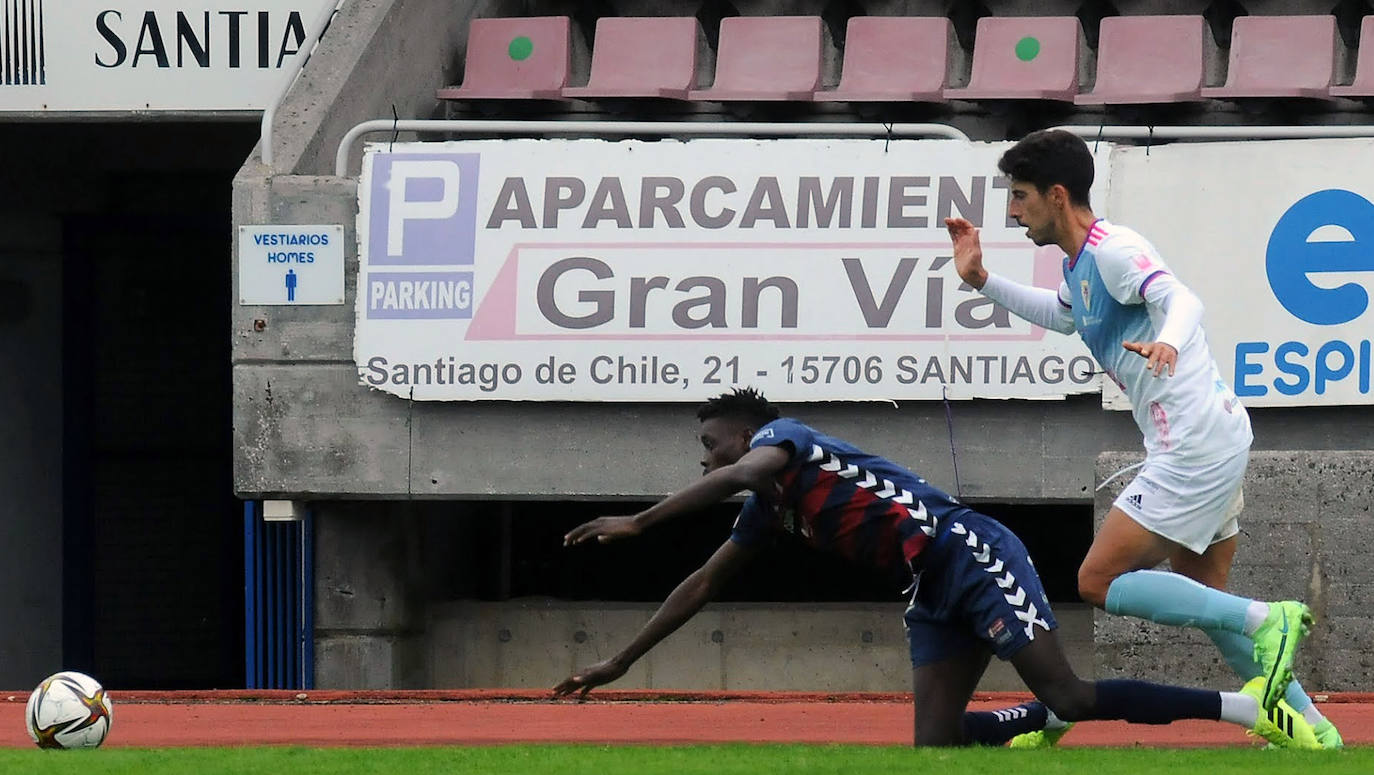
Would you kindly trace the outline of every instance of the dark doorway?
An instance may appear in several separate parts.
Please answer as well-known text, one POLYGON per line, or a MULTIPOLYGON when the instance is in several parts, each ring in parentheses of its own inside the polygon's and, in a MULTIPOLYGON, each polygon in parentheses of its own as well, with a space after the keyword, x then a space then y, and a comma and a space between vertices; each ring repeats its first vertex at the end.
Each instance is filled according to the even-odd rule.
POLYGON ((129 158, 195 155, 187 147, 198 147, 206 155, 187 169, 164 163, 78 170, 71 186, 104 201, 97 211, 62 213, 64 422, 63 443, 64 536, 63 663, 67 668, 87 670, 111 687, 163 689, 231 687, 243 685, 242 511, 233 493, 229 314, 231 307, 231 179, 256 138, 255 126, 200 125, 112 128, 127 136, 129 158))

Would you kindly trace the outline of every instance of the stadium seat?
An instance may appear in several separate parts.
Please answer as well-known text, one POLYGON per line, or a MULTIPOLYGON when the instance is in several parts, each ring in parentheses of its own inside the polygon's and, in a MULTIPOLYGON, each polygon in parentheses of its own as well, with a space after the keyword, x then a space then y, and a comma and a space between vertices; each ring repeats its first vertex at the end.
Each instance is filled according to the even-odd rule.
POLYGON ((1072 16, 1055 17, 983 17, 977 23, 971 78, 967 88, 945 89, 944 96, 948 99, 969 100, 992 99, 1026 100, 1031 99, 1071 102, 1078 91, 1080 65, 1085 59, 1086 42, 1078 19, 1072 16))
POLYGON ((442 88, 436 91, 439 99, 559 99, 569 77, 571 53, 569 16, 553 17, 499 18, 475 18, 470 23, 465 60, 464 80, 461 86, 442 88))
POLYGON ((770 17, 729 17, 721 20, 714 84, 710 89, 688 91, 688 99, 701 101, 784 101, 809 100, 820 85, 823 36, 821 17, 805 16, 774 16, 770 17))
POLYGON ((564 88, 564 97, 652 97, 685 99, 689 90, 695 87, 698 49, 702 36, 700 23, 693 17, 605 17, 597 21, 588 86, 564 88))
POLYGON ((1095 84, 1092 92, 1075 96, 1075 104, 1138 104, 1203 101, 1202 90, 1205 83, 1205 39, 1209 34, 1204 17, 1197 15, 1173 15, 1169 16, 1121 16, 1105 18, 1101 21, 1095 84))
POLYGON ((1365 98, 1374 97, 1374 14, 1363 18, 1360 34, 1360 42, 1354 80, 1350 85, 1332 87, 1329 92, 1332 96, 1356 98, 1365 98))
POLYGON ((1227 79, 1225 86, 1202 89, 1203 97, 1224 99, 1243 98, 1327 98, 1334 81, 1337 37, 1336 18, 1329 15, 1302 16, 1246 16, 1236 18, 1233 22, 1227 79))
POLYGON ((816 92, 814 99, 818 101, 911 101, 944 102, 943 90, 948 84, 949 59, 952 52, 959 52, 952 23, 944 17, 861 17, 852 17, 848 22, 840 83, 836 89, 816 92))

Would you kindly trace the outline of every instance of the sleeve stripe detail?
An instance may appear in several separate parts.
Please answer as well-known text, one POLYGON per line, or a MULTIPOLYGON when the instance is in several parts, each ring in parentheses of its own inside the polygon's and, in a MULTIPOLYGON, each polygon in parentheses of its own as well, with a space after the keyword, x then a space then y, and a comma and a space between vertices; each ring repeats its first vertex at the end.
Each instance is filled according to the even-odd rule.
POLYGON ((1143 300, 1148 285, 1158 276, 1168 274, 1168 272, 1162 269, 1159 269, 1147 276, 1140 286, 1138 294, 1143 300))

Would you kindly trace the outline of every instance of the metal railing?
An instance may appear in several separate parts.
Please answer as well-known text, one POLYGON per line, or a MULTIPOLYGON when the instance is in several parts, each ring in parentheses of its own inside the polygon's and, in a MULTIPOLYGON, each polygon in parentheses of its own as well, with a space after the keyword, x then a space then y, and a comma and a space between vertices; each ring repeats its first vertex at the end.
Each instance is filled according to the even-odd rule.
POLYGON ((970 142, 970 138, 957 128, 943 124, 926 123, 912 124, 844 123, 680 122, 594 121, 527 120, 521 121, 447 120, 408 120, 378 119, 363 122, 350 129, 340 141, 335 161, 335 175, 346 176, 353 145, 365 134, 381 132, 438 132, 484 134, 590 134, 594 135, 631 134, 716 136, 744 135, 900 138, 933 136, 970 142))
POLYGON ((1374 126, 1366 125, 1243 126, 1118 126, 1064 125, 1055 128, 1070 132, 1086 139, 1098 138, 1109 139, 1211 140, 1279 139, 1302 139, 1374 137, 1374 126))

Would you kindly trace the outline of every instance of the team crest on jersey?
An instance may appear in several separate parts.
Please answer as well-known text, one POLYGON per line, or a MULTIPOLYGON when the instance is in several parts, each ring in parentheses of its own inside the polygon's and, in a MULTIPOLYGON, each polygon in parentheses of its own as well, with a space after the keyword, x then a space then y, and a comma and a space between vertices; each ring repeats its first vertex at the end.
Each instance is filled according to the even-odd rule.
POLYGON ((1081 280, 1080 283, 1081 294, 1084 304, 1085 311, 1091 311, 1091 290, 1089 280, 1081 280))

